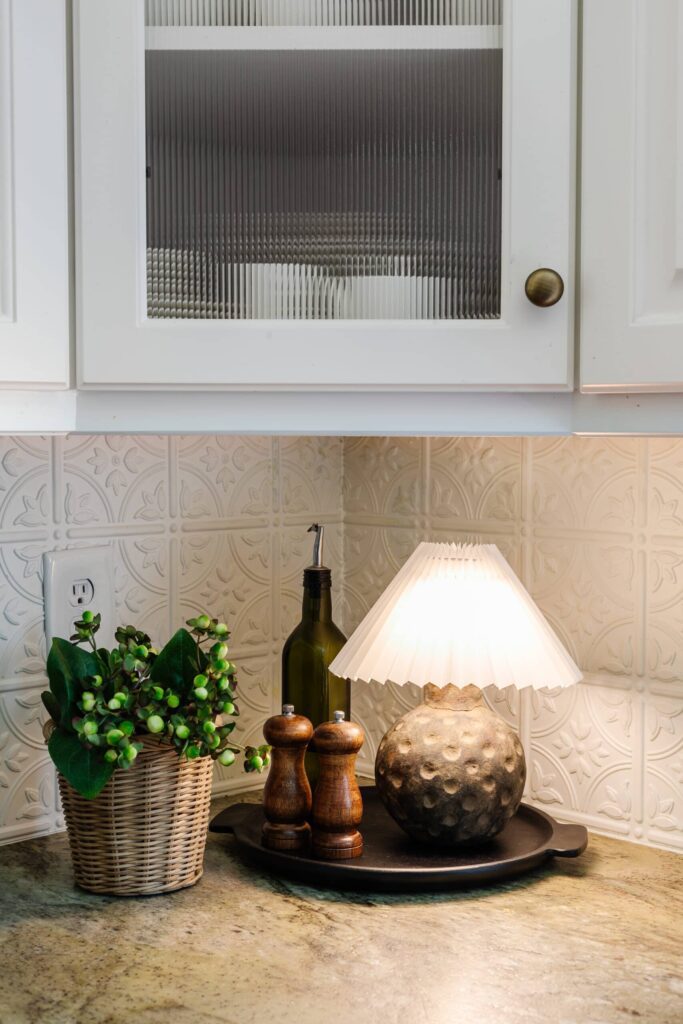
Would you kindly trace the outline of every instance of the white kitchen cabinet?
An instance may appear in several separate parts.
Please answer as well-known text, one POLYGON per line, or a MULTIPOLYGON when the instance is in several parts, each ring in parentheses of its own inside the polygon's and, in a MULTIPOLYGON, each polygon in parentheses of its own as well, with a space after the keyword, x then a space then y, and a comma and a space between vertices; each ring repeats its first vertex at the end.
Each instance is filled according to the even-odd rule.
POLYGON ((679 0, 590 0, 583 6, 583 141, 582 145, 581 384, 584 391, 683 391, 683 2, 679 0))
POLYGON ((576 5, 572 0, 251 0, 76 0, 75 16, 77 321, 79 386, 87 388, 302 390, 567 390, 573 381, 573 268, 576 5), (564 293, 554 306, 538 307, 524 293, 528 275, 548 267, 564 281, 564 293))
POLYGON ((69 279, 67 81, 66 9, 63 0, 0 0, 0 387, 28 388, 67 387, 69 383, 69 279))

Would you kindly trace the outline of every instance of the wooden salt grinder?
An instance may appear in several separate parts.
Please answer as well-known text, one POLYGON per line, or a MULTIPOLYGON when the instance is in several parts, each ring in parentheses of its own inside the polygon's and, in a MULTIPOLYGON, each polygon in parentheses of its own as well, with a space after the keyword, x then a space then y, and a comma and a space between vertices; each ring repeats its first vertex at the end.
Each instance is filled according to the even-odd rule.
POLYGON ((344 711, 334 711, 334 722, 323 723, 315 730, 314 737, 315 749, 319 758, 319 776, 314 795, 312 815, 313 831, 313 856, 327 860, 344 860, 359 857, 363 851, 363 838, 357 827, 362 819, 362 799, 355 775, 355 760, 364 740, 364 731, 356 723, 344 721, 344 711))
POLYGON ((305 850, 309 844, 311 830, 307 820, 311 810, 312 797, 310 785, 304 769, 305 751, 313 733, 312 723, 306 718, 295 714, 293 705, 284 704, 281 713, 267 720, 263 729, 266 742, 272 745, 272 761, 263 793, 263 806, 266 819, 262 829, 262 843, 272 850, 305 850))

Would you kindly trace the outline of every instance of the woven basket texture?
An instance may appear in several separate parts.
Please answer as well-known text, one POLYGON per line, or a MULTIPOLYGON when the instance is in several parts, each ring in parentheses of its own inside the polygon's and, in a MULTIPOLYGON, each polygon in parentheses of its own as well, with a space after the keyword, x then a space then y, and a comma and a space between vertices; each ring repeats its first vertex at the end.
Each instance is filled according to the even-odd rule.
POLYGON ((213 763, 209 756, 190 760, 179 758, 174 749, 151 737, 139 737, 144 747, 129 770, 116 770, 98 797, 91 800, 83 798, 60 774, 59 786, 69 838, 76 883, 87 891, 120 895, 157 894, 191 886, 201 877, 210 811, 213 763))

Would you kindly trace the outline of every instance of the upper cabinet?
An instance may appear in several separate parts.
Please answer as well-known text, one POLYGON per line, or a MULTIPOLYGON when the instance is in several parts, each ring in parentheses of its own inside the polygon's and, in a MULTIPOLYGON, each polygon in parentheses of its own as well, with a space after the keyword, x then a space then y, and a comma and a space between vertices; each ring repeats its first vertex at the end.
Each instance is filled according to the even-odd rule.
POLYGON ((570 0, 149 0, 76 0, 75 16, 77 320, 79 383, 86 387, 298 389, 565 389, 572 384, 575 75, 576 4, 570 0))
POLYGON ((66 9, 64 0, 0 0, 0 385, 21 388, 67 387, 69 383, 69 274, 67 83, 66 9))
POLYGON ((584 5, 581 308, 581 385, 586 391, 683 391, 683 1, 679 0, 588 0, 584 5))

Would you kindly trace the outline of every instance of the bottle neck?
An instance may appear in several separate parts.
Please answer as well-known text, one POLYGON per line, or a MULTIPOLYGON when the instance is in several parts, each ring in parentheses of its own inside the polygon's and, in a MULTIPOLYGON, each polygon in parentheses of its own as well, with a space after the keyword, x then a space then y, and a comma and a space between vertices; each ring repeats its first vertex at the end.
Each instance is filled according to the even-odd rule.
POLYGON ((302 606, 302 619, 311 622, 332 622, 331 594, 331 575, 328 569, 317 570, 308 568, 304 573, 304 582, 302 606))
POLYGON ((307 621, 322 622, 332 622, 331 597, 329 590, 315 596, 304 592, 302 604, 302 619, 307 621))

